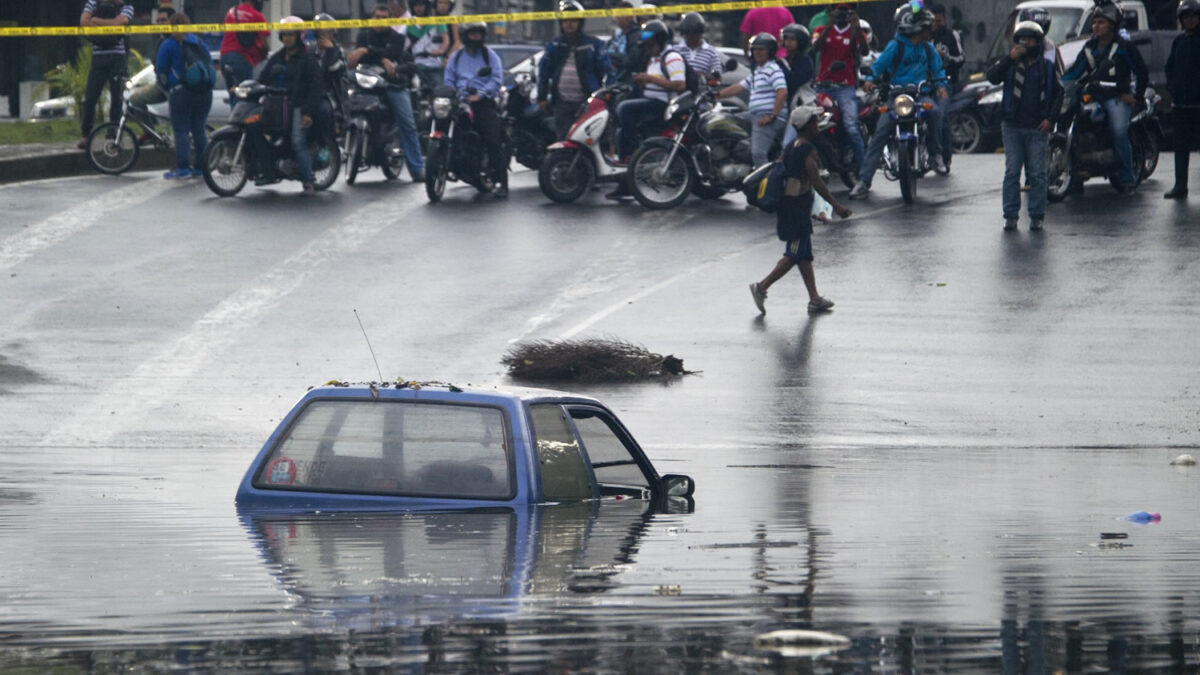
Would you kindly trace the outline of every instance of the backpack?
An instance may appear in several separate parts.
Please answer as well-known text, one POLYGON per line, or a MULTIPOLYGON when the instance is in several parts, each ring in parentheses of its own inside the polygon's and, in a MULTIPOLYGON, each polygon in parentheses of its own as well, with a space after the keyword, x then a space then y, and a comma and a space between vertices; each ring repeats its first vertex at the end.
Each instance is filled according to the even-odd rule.
POLYGON ((660 53, 660 69, 663 77, 669 80, 670 77, 666 69, 667 54, 674 53, 680 56, 684 63, 686 91, 698 94, 701 90, 701 84, 700 77, 690 65, 685 55, 677 50, 669 47, 660 53))
POLYGON ((209 53, 202 45, 185 40, 182 44, 183 70, 179 77, 181 84, 190 91, 199 92, 211 90, 215 81, 216 76, 209 53))
POLYGON ((747 199, 748 204, 768 213, 774 213, 778 208, 783 196, 785 185, 787 181, 786 170, 782 158, 776 160, 763 165, 747 176, 743 181, 742 190, 747 199))

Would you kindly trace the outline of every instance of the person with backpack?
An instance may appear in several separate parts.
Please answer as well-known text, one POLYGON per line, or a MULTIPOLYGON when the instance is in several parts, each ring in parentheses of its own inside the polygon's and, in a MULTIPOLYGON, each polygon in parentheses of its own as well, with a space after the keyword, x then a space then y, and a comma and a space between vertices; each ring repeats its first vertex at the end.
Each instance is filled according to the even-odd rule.
MULTIPOLYGON (((563 19, 559 21, 561 34, 547 43, 537 69, 537 102, 543 113, 550 113, 557 136, 563 138, 574 122, 589 95, 613 80, 614 74, 607 50, 602 40, 584 33, 584 19, 563 19)), ((561 0, 558 11, 565 12, 584 11, 584 7, 575 0, 561 0)))
POLYGON ((786 243, 784 253, 767 276, 749 286, 753 300, 760 313, 764 315, 768 289, 794 267, 798 268, 809 296, 808 309, 810 313, 829 312, 834 305, 833 301, 820 295, 817 289, 813 267, 812 232, 812 209, 815 192, 828 202, 839 217, 847 218, 853 213, 836 200, 820 176, 820 169, 812 142, 818 133, 818 119, 823 110, 815 106, 798 106, 789 117, 788 123, 797 129, 797 140, 785 149, 781 160, 785 180, 777 210, 777 236, 786 243))
POLYGON ((768 161, 771 148, 780 137, 787 122, 787 108, 788 90, 785 67, 775 56, 778 49, 778 42, 771 34, 761 33, 752 38, 749 43, 752 59, 750 75, 740 82, 722 89, 718 94, 718 99, 729 98, 749 91, 749 110, 738 116, 744 121, 749 121, 751 125, 751 156, 755 166, 760 166, 768 161))
MULTIPOLYGON (((242 82, 253 78, 254 68, 267 57, 268 31, 256 32, 230 32, 224 33, 220 47, 220 66, 227 88, 232 96, 232 89, 242 82)), ((262 12, 263 0, 247 0, 235 5, 225 15, 225 24, 262 23, 267 21, 262 12)))
MULTIPOLYGON (((121 115, 123 87, 128 76, 127 60, 128 50, 127 39, 123 36, 96 35, 88 38, 92 45, 91 65, 88 74, 81 114, 81 137, 76 147, 85 149, 95 121, 96 108, 104 88, 108 87, 110 99, 110 122, 117 123, 121 115)), ((88 0, 80 16, 80 26, 85 28, 123 26, 133 21, 134 7, 119 0, 88 0)))
POLYGON ((182 12, 174 12, 169 23, 177 29, 161 45, 155 60, 155 73, 160 84, 168 93, 168 104, 175 140, 176 168, 163 174, 165 179, 182 179, 201 176, 203 160, 207 142, 205 125, 212 105, 212 89, 215 79, 215 71, 208 50, 194 34, 182 32, 181 27, 190 23, 188 16, 182 12), (194 149, 195 161, 191 163, 189 153, 194 149))
POLYGON ((468 22, 461 25, 460 30, 463 40, 463 48, 454 53, 448 61, 445 73, 445 84, 457 90, 461 99, 470 105, 475 126, 485 145, 494 188, 492 193, 496 198, 503 199, 508 197, 508 172, 503 145, 506 134, 498 101, 503 83, 503 65, 499 55, 485 44, 489 28, 485 22, 468 22))
MULTIPOLYGON (((284 46, 269 57, 258 77, 258 81, 266 86, 286 89, 286 103, 291 106, 287 116, 290 127, 290 139, 293 153, 299 167, 303 194, 310 195, 315 192, 312 155, 309 149, 309 134, 314 128, 323 96, 323 85, 321 67, 316 57, 308 51, 298 30, 280 30, 278 36, 284 46)), ((282 24, 304 23, 298 16, 288 16, 281 20, 282 24)), ((266 153, 255 153, 262 156, 266 153)))

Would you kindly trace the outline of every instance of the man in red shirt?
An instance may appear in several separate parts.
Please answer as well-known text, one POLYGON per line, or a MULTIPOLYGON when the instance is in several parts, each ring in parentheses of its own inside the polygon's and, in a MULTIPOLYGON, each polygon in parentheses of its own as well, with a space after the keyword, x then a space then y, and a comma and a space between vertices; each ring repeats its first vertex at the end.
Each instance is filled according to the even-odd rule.
POLYGON ((858 127, 858 106, 856 94, 860 59, 869 53, 868 39, 862 33, 858 16, 849 3, 839 3, 832 7, 827 24, 815 28, 812 51, 819 55, 819 70, 815 79, 817 91, 825 93, 835 101, 841 112, 841 121, 851 146, 858 169, 862 166, 865 154, 864 142, 858 127))
MULTIPOLYGON (((220 65, 227 87, 230 91, 243 81, 253 78, 254 67, 265 58, 267 53, 266 43, 270 32, 263 32, 226 32, 223 37, 220 49, 220 65)), ((247 0, 229 9, 225 17, 225 24, 249 23, 265 23, 266 19, 262 13, 263 0, 247 0)))
MULTIPOLYGON (((750 57, 749 42, 751 38, 761 33, 766 33, 779 40, 781 29, 796 21, 788 8, 777 6, 775 7, 760 7, 749 10, 746 14, 740 27, 740 31, 743 36, 743 51, 750 57)), ((780 46, 776 56, 781 59, 787 59, 787 53, 780 39, 780 46)))

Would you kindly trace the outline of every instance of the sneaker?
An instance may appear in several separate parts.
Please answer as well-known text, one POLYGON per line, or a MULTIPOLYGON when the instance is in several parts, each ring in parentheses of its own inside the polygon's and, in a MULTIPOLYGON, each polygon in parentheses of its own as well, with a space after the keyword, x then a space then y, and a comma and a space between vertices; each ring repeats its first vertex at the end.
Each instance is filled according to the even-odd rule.
POLYGON ((185 179, 190 178, 192 174, 190 169, 184 168, 177 168, 163 174, 163 178, 168 180, 185 179))
POLYGON ((940 175, 947 175, 949 172, 949 168, 942 156, 938 155, 933 155, 932 162, 934 171, 940 175))
POLYGON ((413 183, 425 183, 425 175, 424 171, 419 171, 411 174, 411 178, 413 183))
POLYGON ((1043 230, 1043 223, 1041 218, 1031 218, 1030 228, 1029 228, 1031 232, 1037 232, 1043 230))
POLYGON ((88 136, 82 136, 76 145, 76 148, 82 150, 86 150, 88 143, 88 136))
POLYGON ((869 191, 869 187, 863 182, 859 181, 854 186, 848 194, 848 199, 865 199, 869 191))
POLYGON ((761 314, 766 314, 765 303, 768 294, 764 291, 760 290, 758 282, 755 282, 748 285, 754 302, 760 313, 761 314))
POLYGON ((833 301, 823 297, 816 302, 808 302, 808 313, 818 313, 830 311, 834 305, 833 301))
POLYGON ((508 186, 504 184, 501 184, 494 188, 492 192, 493 196, 499 199, 506 199, 508 196, 508 186))
POLYGON ((311 195, 315 194, 315 186, 311 183, 303 183, 302 192, 303 195, 311 195))
POLYGON ((1163 195, 1164 199, 1186 199, 1188 194, 1187 188, 1174 187, 1168 192, 1163 195))
POLYGON ((1018 218, 1005 218, 1004 231, 1016 231, 1018 227, 1018 218))

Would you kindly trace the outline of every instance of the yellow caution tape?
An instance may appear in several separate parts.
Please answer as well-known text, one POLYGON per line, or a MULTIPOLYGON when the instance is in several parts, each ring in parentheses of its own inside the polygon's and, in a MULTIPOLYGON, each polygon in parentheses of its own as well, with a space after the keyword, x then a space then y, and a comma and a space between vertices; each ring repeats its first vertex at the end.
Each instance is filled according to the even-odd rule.
MULTIPOLYGON (((506 23, 626 16, 645 16, 649 11, 645 8, 613 8, 607 9, 561 12, 556 11, 462 15, 402 18, 346 20, 294 23, 187 24, 182 32, 193 33, 251 32, 344 29, 389 26, 462 24, 467 22, 506 23)), ((161 34, 177 32, 182 26, 160 25, 129 25, 125 26, 78 27, 0 27, 0 37, 18 37, 161 34)), ((834 0, 745 0, 744 1, 662 6, 653 8, 652 13, 681 14, 744 10, 760 7, 832 5, 834 0)), ((859 3, 878 2, 882 0, 858 0, 859 3)))

